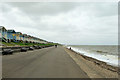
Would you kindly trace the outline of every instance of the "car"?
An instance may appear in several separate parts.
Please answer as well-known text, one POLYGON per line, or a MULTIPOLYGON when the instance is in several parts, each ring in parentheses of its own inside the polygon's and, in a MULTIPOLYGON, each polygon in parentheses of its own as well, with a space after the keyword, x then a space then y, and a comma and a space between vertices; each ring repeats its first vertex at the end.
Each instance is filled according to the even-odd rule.
POLYGON ((13 50, 11 49, 3 49, 2 52, 3 55, 12 54, 13 54, 13 50))
POLYGON ((38 45, 38 49, 41 49, 43 47, 39 46, 38 45))
POLYGON ((23 47, 21 48, 21 52, 26 52, 27 50, 27 48, 23 47))
POLYGON ((33 47, 29 47, 29 50, 34 50, 34 48, 33 47))
POLYGON ((35 49, 38 49, 38 46, 34 46, 35 49))
POLYGON ((42 48, 45 48, 45 46, 42 46, 42 48))
POLYGON ((37 46, 36 45, 32 46, 35 48, 33 49, 37 49, 37 46))
POLYGON ((35 49, 41 49, 41 47, 39 46, 34 46, 35 49))

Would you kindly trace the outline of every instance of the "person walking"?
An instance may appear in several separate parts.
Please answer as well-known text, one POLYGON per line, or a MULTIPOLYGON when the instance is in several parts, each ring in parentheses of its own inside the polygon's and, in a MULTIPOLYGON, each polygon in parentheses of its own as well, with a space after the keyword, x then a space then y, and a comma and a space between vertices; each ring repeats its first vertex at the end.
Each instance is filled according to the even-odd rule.
POLYGON ((57 48, 57 45, 55 45, 55 48, 57 48))

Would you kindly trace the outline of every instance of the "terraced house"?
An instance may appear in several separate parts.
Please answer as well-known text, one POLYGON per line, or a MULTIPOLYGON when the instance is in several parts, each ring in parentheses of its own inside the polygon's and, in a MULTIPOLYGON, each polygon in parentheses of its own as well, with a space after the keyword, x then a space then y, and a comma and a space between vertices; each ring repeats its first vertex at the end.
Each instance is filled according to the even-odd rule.
POLYGON ((23 34, 23 42, 28 42, 28 35, 27 34, 23 34))
POLYGON ((11 41, 16 42, 16 34, 15 30, 7 30, 7 35, 9 43, 11 41))
POLYGON ((16 40, 19 41, 17 42, 22 41, 23 36, 21 32, 16 32, 16 40))
POLYGON ((28 42, 32 42, 32 38, 29 34, 28 37, 28 42))
POLYGON ((4 26, 0 26, 0 37, 3 41, 7 42, 7 31, 5 27, 4 26))
POLYGON ((24 42, 37 43, 47 43, 47 42, 43 40, 33 36, 25 34, 23 34, 20 32, 16 32, 15 30, 11 29, 12 30, 7 30, 4 26, 0 26, 0 39, 5 42, 12 42, 10 41, 15 42, 24 42))
POLYGON ((33 44, 34 41, 34 37, 32 35, 31 37, 31 41, 33 44))

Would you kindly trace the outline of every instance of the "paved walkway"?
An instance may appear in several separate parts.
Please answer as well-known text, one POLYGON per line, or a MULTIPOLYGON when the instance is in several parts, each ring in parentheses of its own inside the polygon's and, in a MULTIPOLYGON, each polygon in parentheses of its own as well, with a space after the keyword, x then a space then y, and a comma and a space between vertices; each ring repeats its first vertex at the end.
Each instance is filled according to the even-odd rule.
POLYGON ((65 51, 62 47, 54 48, 56 47, 49 47, 51 48, 47 48, 31 51, 25 52, 15 53, 12 55, 7 55, 3 56, 3 78, 88 78, 87 74, 81 69, 80 68, 73 60, 65 51))

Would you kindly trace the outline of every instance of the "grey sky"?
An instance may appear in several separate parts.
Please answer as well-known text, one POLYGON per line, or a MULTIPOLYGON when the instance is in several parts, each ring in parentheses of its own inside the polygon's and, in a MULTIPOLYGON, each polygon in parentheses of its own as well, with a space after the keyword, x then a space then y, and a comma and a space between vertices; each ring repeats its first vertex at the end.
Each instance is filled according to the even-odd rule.
POLYGON ((23 33, 25 33, 44 39, 50 41, 62 43, 67 44, 79 44, 83 45, 108 44, 117 44, 118 42, 118 19, 117 21, 118 13, 118 6, 117 2, 104 2, 100 3, 96 2, 71 2, 61 2, 57 3, 53 2, 36 2, 38 3, 28 2, 25 3, 21 2, 17 3, 13 2, 15 3, 2 3, 0 7, 1 10, 2 8, 2 14, 0 14, 0 25, 4 26, 8 29, 14 29, 23 33))

